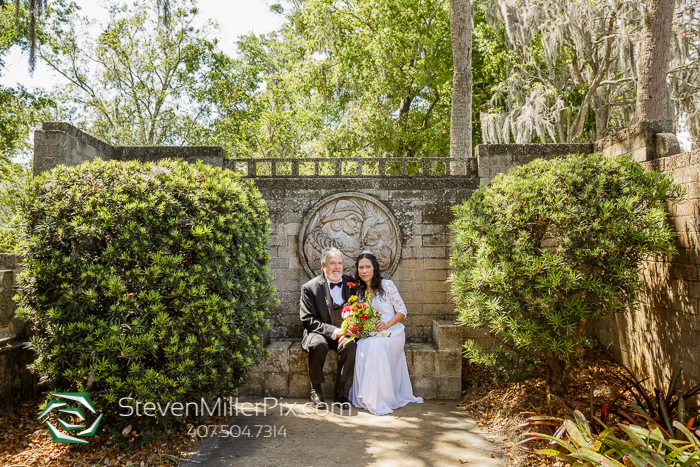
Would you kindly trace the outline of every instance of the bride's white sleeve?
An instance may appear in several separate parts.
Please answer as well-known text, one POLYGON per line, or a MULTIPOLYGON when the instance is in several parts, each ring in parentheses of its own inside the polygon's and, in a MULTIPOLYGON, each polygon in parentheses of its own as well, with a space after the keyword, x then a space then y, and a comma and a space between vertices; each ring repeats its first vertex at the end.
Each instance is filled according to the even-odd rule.
POLYGON ((407 309, 405 304, 399 293, 399 292, 393 281, 385 280, 383 285, 386 294, 396 313, 402 313, 405 317, 407 314, 407 309))

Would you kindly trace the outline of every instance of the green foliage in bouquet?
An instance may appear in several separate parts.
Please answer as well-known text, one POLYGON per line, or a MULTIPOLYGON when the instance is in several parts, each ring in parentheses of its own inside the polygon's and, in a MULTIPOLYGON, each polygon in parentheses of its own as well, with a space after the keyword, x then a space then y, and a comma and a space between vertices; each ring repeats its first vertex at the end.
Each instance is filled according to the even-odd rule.
POLYGON ((140 428, 148 439, 180 420, 156 413, 156 417, 124 418, 115 415, 126 411, 118 407, 118 400, 130 396, 135 401, 165 404, 207 401, 234 395, 263 354, 261 336, 269 327, 264 317, 273 296, 267 247, 269 222, 266 205, 254 185, 230 171, 205 165, 166 160, 156 163, 97 161, 73 167, 59 167, 36 178, 29 187, 36 204, 27 217, 26 271, 21 278, 20 316, 34 324, 37 334, 31 342, 38 356, 33 367, 55 390, 88 392, 114 433, 121 433, 123 424, 140 428))
POLYGON ((359 301, 357 295, 352 295, 349 299, 348 303, 342 308, 342 316, 344 320, 340 328, 342 333, 347 335, 341 343, 341 347, 356 339, 369 337, 379 323, 382 315, 372 306, 372 301, 368 296, 365 300, 359 301))
MULTIPOLYGON (((462 323, 475 328, 486 327, 500 343, 496 352, 510 352, 513 361, 526 361, 532 357, 545 360, 549 367, 549 381, 554 394, 566 394, 571 371, 571 360, 588 342, 587 335, 597 319, 632 309, 642 284, 639 274, 641 263, 653 255, 673 255, 675 234, 666 220, 666 202, 677 203, 683 195, 682 188, 673 184, 671 175, 648 171, 629 157, 605 157, 601 155, 571 155, 564 159, 537 160, 499 175, 489 184, 478 189, 471 198, 455 208, 453 255, 450 262, 456 271, 451 277, 453 295, 462 323)), ((474 346, 466 348, 470 357, 481 361, 492 351, 474 346)))

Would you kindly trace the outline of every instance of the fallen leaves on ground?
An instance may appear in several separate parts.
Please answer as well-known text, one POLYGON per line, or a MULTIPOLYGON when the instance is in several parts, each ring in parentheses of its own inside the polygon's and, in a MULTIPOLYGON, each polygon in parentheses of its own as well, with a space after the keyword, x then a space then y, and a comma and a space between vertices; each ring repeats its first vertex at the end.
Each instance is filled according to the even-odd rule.
MULTIPOLYGON (((515 444, 522 439, 523 434, 534 429, 526 426, 529 417, 535 415, 566 416, 568 411, 553 397, 547 398, 547 370, 545 366, 538 367, 536 375, 521 383, 494 382, 489 371, 484 366, 471 364, 464 358, 462 372, 462 386, 466 394, 462 401, 463 410, 474 419, 481 430, 486 436, 496 443, 513 465, 529 467, 564 467, 569 465, 555 458, 534 454, 533 449, 543 448, 545 443, 520 445, 515 444)), ((582 357, 574 365, 568 396, 563 399, 568 406, 575 407, 574 401, 588 402, 590 389, 595 372, 599 370, 596 386, 595 400, 609 399, 611 395, 624 389, 623 385, 615 375, 624 372, 611 355, 599 346, 586 351, 582 357)))
MULTIPOLYGON (((115 444, 109 434, 100 431, 93 437, 88 445, 53 443, 44 424, 37 419, 40 404, 46 400, 43 396, 33 401, 25 403, 0 417, 0 424, 3 428, 0 434, 0 466, 16 466, 47 467, 51 466, 74 467, 110 466, 137 467, 170 466, 180 465, 186 458, 197 438, 187 435, 188 427, 184 425, 176 435, 160 437, 158 441, 149 446, 136 446, 122 449, 115 444)), ((206 424, 221 424, 218 419, 206 424)))

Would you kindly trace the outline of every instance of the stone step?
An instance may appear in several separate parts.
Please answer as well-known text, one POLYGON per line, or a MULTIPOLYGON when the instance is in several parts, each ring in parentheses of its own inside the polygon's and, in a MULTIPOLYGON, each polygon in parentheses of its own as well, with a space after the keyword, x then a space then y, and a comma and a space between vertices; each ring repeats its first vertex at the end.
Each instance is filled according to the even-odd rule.
MULTIPOLYGON (((455 323, 448 321, 433 321, 433 337, 435 343, 409 343, 405 345, 406 358, 414 395, 429 399, 459 399, 461 395, 461 330, 455 323)), ((251 381, 241 389, 241 395, 255 397, 279 397, 302 398, 308 397, 310 386, 307 364, 307 353, 302 349, 300 340, 271 341, 266 347, 269 354, 251 375, 251 381)), ((337 355, 332 350, 327 356, 324 368, 325 382, 323 386, 324 395, 332 395, 337 367, 337 355)))

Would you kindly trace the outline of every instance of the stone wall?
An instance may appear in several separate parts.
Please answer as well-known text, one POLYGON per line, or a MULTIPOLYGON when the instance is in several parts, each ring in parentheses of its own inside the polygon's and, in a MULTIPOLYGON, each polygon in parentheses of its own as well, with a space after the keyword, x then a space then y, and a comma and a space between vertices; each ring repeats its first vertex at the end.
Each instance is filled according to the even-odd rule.
POLYGON ((272 340, 301 338, 302 328, 298 311, 300 286, 311 278, 303 267, 299 249, 299 231, 306 216, 320 200, 339 193, 357 193, 372 196, 391 212, 399 225, 402 248, 398 267, 392 277, 408 306, 407 337, 408 342, 432 342, 432 320, 455 319, 454 307, 449 296, 448 265, 451 242, 449 224, 453 218, 451 207, 469 197, 479 185, 475 160, 465 160, 466 175, 451 175, 451 165, 441 158, 361 159, 226 159, 222 148, 202 147, 112 147, 66 123, 43 123, 42 129, 35 132, 35 175, 60 164, 73 165, 99 157, 105 160, 129 160, 152 161, 168 157, 178 157, 188 161, 201 160, 210 164, 241 172, 256 183, 268 205, 271 221, 271 269, 280 305, 272 309, 270 316, 272 340))
POLYGON ((453 217, 450 207, 471 196, 479 181, 475 178, 447 177, 433 179, 367 178, 348 179, 333 177, 310 177, 284 180, 278 178, 256 179, 256 184, 267 202, 271 220, 270 250, 272 258, 271 271, 281 304, 273 309, 270 317, 272 339, 301 337, 302 327, 299 316, 300 286, 311 278, 302 267, 298 243, 300 228, 309 211, 321 200, 337 193, 362 193, 374 197, 391 211, 400 227, 402 248, 397 270, 391 278, 395 282, 407 305, 406 332, 408 342, 431 342, 432 320, 454 318, 454 307, 449 296, 448 265, 451 242, 449 224, 453 217))
POLYGON ((0 343, 0 414, 10 410, 23 402, 28 401, 39 395, 37 376, 28 371, 27 366, 33 363, 34 359, 34 352, 29 348, 29 344, 25 342, 15 342, 11 343, 0 343))
POLYGON ((38 378, 28 371, 27 366, 34 362, 34 353, 29 349, 28 343, 21 340, 27 338, 28 326, 21 320, 15 316, 16 306, 14 301, 16 276, 22 269, 20 255, 10 254, 0 254, 0 414, 10 410, 18 404, 26 401, 38 395, 37 382, 38 378))
POLYGON ((675 206, 669 205, 669 219, 678 234, 677 243, 678 255, 670 259, 658 259, 644 263, 643 274, 646 289, 641 297, 639 306, 632 314, 620 315, 600 321, 595 328, 595 334, 617 359, 626 365, 639 377, 652 376, 651 383, 659 387, 670 382, 671 372, 676 363, 683 361, 683 381, 686 385, 700 382, 700 173, 700 150, 653 159, 642 163, 649 170, 672 173, 675 182, 686 188, 687 194, 683 202, 675 206))
POLYGON ((44 122, 41 129, 34 132, 34 153, 33 168, 35 176, 42 172, 49 170, 61 164, 71 166, 99 158, 103 160, 133 160, 146 161, 167 158, 179 158, 189 162, 201 160, 211 165, 222 167, 225 157, 225 150, 221 147, 202 146, 194 147, 114 147, 92 136, 65 122, 44 122))
POLYGON ((632 126, 616 134, 592 143, 568 144, 481 144, 476 147, 476 152, 478 163, 478 172, 482 183, 488 183, 499 173, 504 173, 516 166, 524 165, 538 158, 551 159, 577 153, 585 154, 600 153, 611 156, 626 154, 632 155, 638 162, 643 162, 680 153, 680 146, 676 137, 673 133, 673 125, 671 121, 665 120, 648 120, 632 126))
POLYGON ((594 151, 610 156, 629 154, 638 162, 643 162, 680 153, 680 145, 673 131, 673 123, 668 120, 645 120, 618 133, 595 142, 594 151))
POLYGON ((0 346, 4 342, 24 337, 26 333, 26 325, 15 316, 16 305, 13 299, 15 292, 15 281, 16 277, 22 270, 20 255, 0 253, 0 346))
POLYGON ((587 154, 594 153, 594 144, 587 144, 481 144, 476 147, 476 154, 478 162, 478 173, 482 183, 489 183, 498 173, 504 173, 516 166, 524 165, 538 158, 550 159, 558 157, 564 157, 570 154, 580 153, 587 154))

